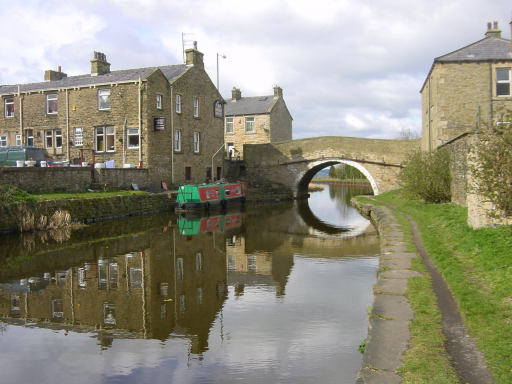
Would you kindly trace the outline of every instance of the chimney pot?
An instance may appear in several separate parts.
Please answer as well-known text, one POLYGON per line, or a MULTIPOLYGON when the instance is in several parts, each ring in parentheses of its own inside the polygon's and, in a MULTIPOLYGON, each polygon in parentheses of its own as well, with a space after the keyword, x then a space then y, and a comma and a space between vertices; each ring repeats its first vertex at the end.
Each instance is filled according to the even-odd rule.
POLYGON ((488 29, 486 33, 485 34, 486 37, 496 37, 501 38, 501 31, 498 26, 498 22, 496 21, 493 22, 495 23, 488 22, 488 29))

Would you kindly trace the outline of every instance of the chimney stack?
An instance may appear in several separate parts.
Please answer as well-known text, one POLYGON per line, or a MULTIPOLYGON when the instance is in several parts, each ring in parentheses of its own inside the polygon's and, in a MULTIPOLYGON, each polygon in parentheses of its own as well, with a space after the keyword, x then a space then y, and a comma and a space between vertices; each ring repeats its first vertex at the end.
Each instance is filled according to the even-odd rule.
POLYGON ((103 53, 94 51, 94 56, 92 60, 90 61, 91 63, 91 75, 94 76, 102 75, 110 72, 110 63, 107 62, 106 55, 103 53))
POLYGON ((275 84, 273 88, 274 90, 274 98, 278 98, 283 96, 283 92, 282 88, 276 85, 275 84))
POLYGON ((487 30, 485 34, 486 37, 496 37, 501 38, 501 31, 498 26, 498 22, 496 21, 493 22, 495 23, 488 22, 487 26, 487 30))
POLYGON ((203 53, 199 52, 197 49, 197 41, 193 41, 193 48, 185 50, 186 58, 186 64, 196 66, 202 69, 204 68, 203 55, 203 53))
POLYGON ((232 92, 232 101, 236 101, 241 99, 241 90, 235 87, 233 87, 232 92))
POLYGON ((61 66, 58 66, 58 71, 50 70, 46 70, 44 74, 44 80, 47 81, 55 81, 60 80, 67 77, 67 74, 62 72, 61 70, 61 66))

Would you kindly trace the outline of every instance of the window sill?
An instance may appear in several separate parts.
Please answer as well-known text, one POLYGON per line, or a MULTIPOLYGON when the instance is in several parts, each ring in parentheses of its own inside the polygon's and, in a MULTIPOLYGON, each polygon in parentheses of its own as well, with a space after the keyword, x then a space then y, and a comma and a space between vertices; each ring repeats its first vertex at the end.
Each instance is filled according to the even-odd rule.
POLYGON ((98 112, 110 112, 111 111, 110 107, 109 109, 98 109, 98 112))
POLYGON ((141 147, 138 146, 134 147, 136 146, 129 147, 131 146, 127 147, 128 150, 134 149, 138 149, 141 147))

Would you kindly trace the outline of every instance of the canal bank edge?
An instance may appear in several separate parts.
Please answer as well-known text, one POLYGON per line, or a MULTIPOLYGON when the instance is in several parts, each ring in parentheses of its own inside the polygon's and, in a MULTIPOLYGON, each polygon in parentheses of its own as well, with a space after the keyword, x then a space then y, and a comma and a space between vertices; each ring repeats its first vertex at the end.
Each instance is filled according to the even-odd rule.
POLYGON ((423 276, 418 272, 411 269, 411 260, 418 257, 416 253, 407 252, 403 234, 395 217, 389 208, 365 203, 353 198, 350 203, 363 215, 369 218, 374 224, 379 232, 381 244, 381 254, 377 279, 374 291, 374 300, 369 320, 368 334, 363 359, 356 384, 400 384, 401 378, 396 371, 402 364, 401 360, 408 347, 410 336, 409 325, 414 316, 412 308, 406 295, 407 286, 409 277, 423 276))
POLYGON ((23 214, 27 212, 33 213, 35 217, 46 216, 48 217, 57 211, 65 211, 69 213, 71 217, 71 222, 76 223, 87 223, 139 215, 162 212, 170 212, 174 209, 175 197, 170 193, 164 192, 162 193, 154 193, 130 195, 124 195, 104 197, 97 197, 84 199, 76 198, 72 199, 50 200, 40 201, 32 204, 28 203, 13 203, 4 205, 0 203, 0 233, 15 232, 19 230, 19 224, 23 214))

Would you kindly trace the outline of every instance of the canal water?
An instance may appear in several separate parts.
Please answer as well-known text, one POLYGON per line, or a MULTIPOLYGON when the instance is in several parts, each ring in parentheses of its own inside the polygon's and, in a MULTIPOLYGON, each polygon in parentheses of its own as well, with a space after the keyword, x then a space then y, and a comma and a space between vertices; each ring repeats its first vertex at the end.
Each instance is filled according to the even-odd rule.
POLYGON ((354 383, 362 359, 358 347, 367 335, 367 319, 378 262, 379 242, 373 226, 346 203, 352 194, 362 192, 344 187, 326 185, 324 191, 312 193, 308 202, 249 206, 242 211, 228 211, 226 215, 213 214, 206 218, 168 215, 145 216, 95 224, 63 231, 0 237, 0 370, 2 383, 347 383, 354 383))

